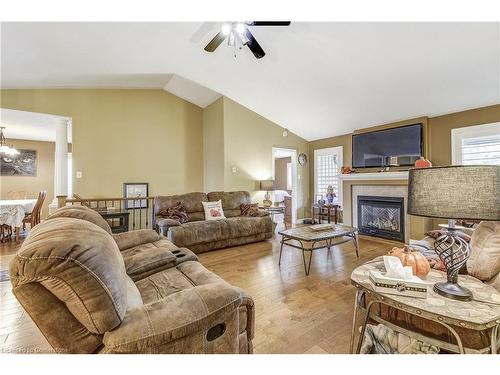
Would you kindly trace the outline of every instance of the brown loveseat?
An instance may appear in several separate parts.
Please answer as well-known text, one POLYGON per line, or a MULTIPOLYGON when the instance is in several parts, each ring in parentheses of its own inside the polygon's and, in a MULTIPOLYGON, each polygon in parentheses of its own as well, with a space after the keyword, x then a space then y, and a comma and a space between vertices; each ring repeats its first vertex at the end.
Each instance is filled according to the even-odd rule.
POLYGON ((155 225, 159 232, 168 237, 176 246, 187 247, 196 253, 254 242, 260 241, 273 237, 273 223, 268 213, 260 210, 258 216, 241 216, 240 204, 251 204, 250 192, 244 191, 237 191, 235 192, 212 192, 207 194, 199 192, 170 196, 156 196, 154 202, 155 225), (221 200, 225 219, 206 221, 202 202, 221 200), (186 211, 189 221, 183 224, 175 220, 161 217, 160 212, 177 204, 178 202, 182 203, 186 211))
POLYGON ((202 266, 193 253, 186 249, 180 249, 152 230, 135 231, 112 236, 108 223, 88 207, 65 207, 57 211, 31 231, 9 266, 14 294, 56 351, 67 353, 251 353, 254 328, 254 309, 252 299, 202 266))

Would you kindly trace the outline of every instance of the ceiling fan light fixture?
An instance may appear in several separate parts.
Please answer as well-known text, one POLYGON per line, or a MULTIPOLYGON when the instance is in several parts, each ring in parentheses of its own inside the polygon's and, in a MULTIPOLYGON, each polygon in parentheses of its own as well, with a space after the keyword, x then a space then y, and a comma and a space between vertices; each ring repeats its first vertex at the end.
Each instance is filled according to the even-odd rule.
POLYGON ((230 46, 234 46, 235 44, 235 34, 231 32, 228 37, 228 45, 230 46))
POLYGON ((224 23, 221 28, 221 30, 222 34, 226 36, 230 34, 231 30, 231 25, 227 23, 224 23))
POLYGON ((238 36, 243 46, 248 44, 249 40, 249 39, 243 31, 242 33, 238 33, 238 36))
POLYGON ((246 28, 244 24, 240 22, 238 23, 236 23, 235 29, 238 34, 243 34, 245 32, 245 28, 246 28))

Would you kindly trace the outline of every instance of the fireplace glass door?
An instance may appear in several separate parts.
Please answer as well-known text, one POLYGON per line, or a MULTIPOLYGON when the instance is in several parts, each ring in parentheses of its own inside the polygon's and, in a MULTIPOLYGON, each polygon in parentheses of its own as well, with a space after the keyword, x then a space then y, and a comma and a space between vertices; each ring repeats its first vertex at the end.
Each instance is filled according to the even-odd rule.
POLYGON ((358 229, 360 234, 365 234, 373 236, 391 239, 395 240, 404 241, 404 199, 395 197, 361 196, 357 196, 358 212, 358 229))

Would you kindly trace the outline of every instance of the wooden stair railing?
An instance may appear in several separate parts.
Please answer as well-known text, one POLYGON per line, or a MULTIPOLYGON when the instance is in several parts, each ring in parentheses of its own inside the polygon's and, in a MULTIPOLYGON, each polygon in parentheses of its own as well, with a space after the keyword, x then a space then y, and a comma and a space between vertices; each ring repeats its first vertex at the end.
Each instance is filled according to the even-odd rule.
POLYGON ((69 198, 65 196, 58 196, 58 207, 62 207, 68 205, 83 205, 92 208, 99 212, 107 208, 107 212, 116 211, 129 211, 129 230, 148 229, 154 229, 154 212, 153 207, 154 197, 128 198, 121 197, 109 198, 83 198, 77 195, 73 195, 73 197, 69 198))

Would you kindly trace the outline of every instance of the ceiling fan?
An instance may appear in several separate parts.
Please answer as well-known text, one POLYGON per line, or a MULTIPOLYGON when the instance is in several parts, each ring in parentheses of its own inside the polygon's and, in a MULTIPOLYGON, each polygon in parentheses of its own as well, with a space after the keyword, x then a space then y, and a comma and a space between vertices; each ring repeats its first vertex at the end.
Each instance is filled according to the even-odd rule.
POLYGON ((252 22, 240 22, 224 23, 221 28, 218 34, 205 46, 204 50, 208 52, 214 52, 217 47, 228 37, 228 45, 236 47, 239 45, 240 50, 244 46, 248 47, 257 59, 259 59, 265 56, 265 52, 253 36, 248 27, 261 26, 289 26, 291 22, 289 21, 256 21, 252 22))

